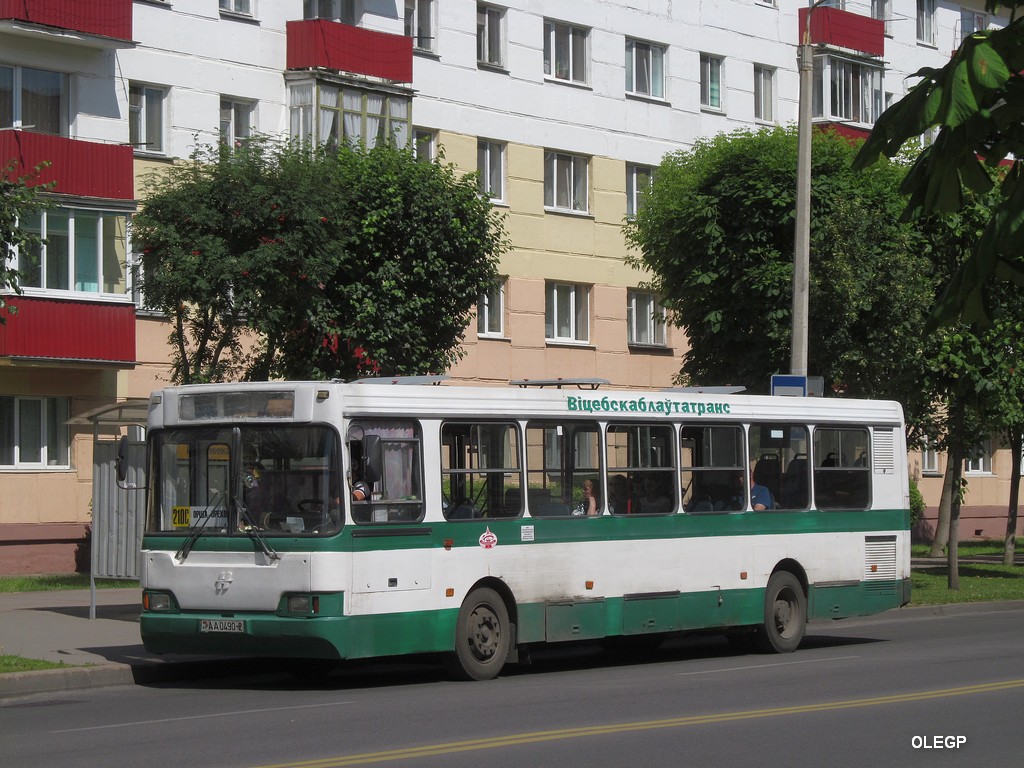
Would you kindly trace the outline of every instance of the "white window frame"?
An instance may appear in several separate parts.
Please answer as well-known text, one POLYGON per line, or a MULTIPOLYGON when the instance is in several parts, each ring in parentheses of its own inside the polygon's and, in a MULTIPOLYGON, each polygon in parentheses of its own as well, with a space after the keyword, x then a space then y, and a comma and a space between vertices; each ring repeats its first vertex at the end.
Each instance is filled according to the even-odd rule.
POLYGON ((66 423, 70 415, 70 399, 66 397, 36 397, 12 395, 0 395, 0 469, 66 470, 70 468, 70 433, 66 423), (36 461, 25 460, 22 455, 25 449, 22 419, 31 403, 38 405, 39 431, 35 438, 38 442, 39 455, 36 461))
POLYGON ((548 342, 576 344, 584 344, 589 342, 589 309, 590 287, 582 284, 548 281, 545 288, 545 337, 548 342), (566 332, 561 332, 564 326, 566 332))
POLYGON ((589 157, 550 150, 545 150, 544 203, 546 209, 565 212, 589 213, 589 157))
POLYGON ((650 190, 653 183, 654 167, 638 164, 626 164, 626 216, 631 219, 638 213, 642 192, 650 190))
POLYGON ((289 83, 289 134, 291 138, 330 147, 345 141, 355 145, 362 141, 366 148, 371 148, 383 137, 393 138, 399 148, 406 148, 412 139, 411 99, 408 95, 379 90, 364 89, 352 85, 321 81, 302 80, 289 83))
POLYGON ((639 289, 628 289, 627 294, 627 342, 629 346, 650 347, 665 347, 667 342, 665 316, 657 294, 639 289))
POLYGON ((478 298, 477 311, 477 336, 483 338, 504 338, 505 286, 505 280, 503 279, 489 290, 481 293, 478 298))
POLYGON ((477 164, 479 190, 482 195, 487 197, 494 202, 502 202, 506 201, 505 188, 505 164, 506 144, 488 139, 478 139, 477 164))
POLYGON ((932 46, 936 46, 936 0, 917 0, 916 27, 917 43, 932 46))
POLYGON ((893 19, 892 8, 892 0, 871 0, 871 17, 875 19, 883 21, 884 29, 884 35, 892 37, 892 23, 893 19))
POLYGON ((166 105, 168 90, 163 87, 132 82, 129 87, 129 126, 130 140, 136 153, 161 155, 165 154, 165 123, 166 105))
POLYGON ((31 67, 0 65, 0 71, 8 71, 11 90, 11 112, 6 115, 0 114, 0 129, 7 128, 63 136, 67 136, 69 132, 69 91, 68 76, 58 71, 31 67), (59 83, 57 130, 52 132, 26 120, 23 97, 25 73, 36 72, 49 76, 55 76, 59 83))
POLYGON ((725 62, 724 57, 707 53, 700 53, 700 104, 702 109, 718 111, 724 111, 724 76, 725 62))
POLYGON ((26 230, 37 234, 42 242, 35 255, 38 262, 38 281, 30 274, 31 262, 20 249, 15 249, 13 266, 23 272, 19 285, 27 295, 66 296, 73 294, 94 298, 99 295, 122 297, 130 295, 127 232, 130 219, 127 213, 104 210, 90 210, 59 206, 43 210, 33 216, 33 222, 21 222, 26 230), (95 225, 94 235, 90 236, 84 228, 86 220, 95 225), (110 281, 122 287, 117 291, 104 290, 110 281))
POLYGON ((357 0, 304 0, 303 7, 303 20, 320 19, 334 21, 350 25, 357 25, 359 20, 357 0))
POLYGON ((544 19, 544 77, 562 82, 567 82, 585 85, 589 83, 589 61, 590 29, 550 19, 544 19), (560 66, 559 52, 563 45, 559 42, 564 34, 567 45, 567 57, 564 68, 560 66))
POLYGON ((437 53, 437 0, 405 0, 404 21, 405 35, 412 38, 414 49, 433 53, 437 53))
POLYGON ((219 8, 221 12, 236 15, 250 17, 254 17, 254 0, 219 0, 219 8))
POLYGON ((961 42, 975 32, 979 31, 983 31, 988 28, 989 20, 988 15, 984 12, 961 7, 959 26, 959 42, 961 42))
POLYGON ((921 471, 923 475, 935 476, 940 474, 939 451, 929 443, 925 442, 920 449, 921 459, 921 471))
POLYGON ((220 122, 219 127, 221 143, 236 146, 251 137, 254 130, 255 103, 250 101, 236 99, 226 96, 222 96, 220 102, 220 122))
POLYGON ((971 451, 969 456, 964 461, 964 473, 972 475, 984 474, 988 475, 992 474, 992 453, 991 440, 985 439, 971 451))
POLYGON ((753 68, 754 84, 753 83, 754 115, 755 120, 768 123, 775 122, 775 69, 762 64, 755 64, 753 68))
POLYGON ((506 9, 488 4, 477 3, 477 64, 493 68, 506 69, 506 9))
POLYGON ((825 54, 814 58, 812 109, 814 117, 869 126, 874 124, 884 108, 883 69, 877 64, 844 57, 825 54))
POLYGON ((626 38, 625 45, 625 63, 626 77, 625 88, 627 93, 654 99, 665 99, 666 95, 667 47, 656 43, 626 38), (642 82, 645 71, 647 83, 642 82))
POLYGON ((417 159, 426 162, 433 162, 437 157, 437 132, 433 130, 421 128, 413 128, 413 150, 417 159))

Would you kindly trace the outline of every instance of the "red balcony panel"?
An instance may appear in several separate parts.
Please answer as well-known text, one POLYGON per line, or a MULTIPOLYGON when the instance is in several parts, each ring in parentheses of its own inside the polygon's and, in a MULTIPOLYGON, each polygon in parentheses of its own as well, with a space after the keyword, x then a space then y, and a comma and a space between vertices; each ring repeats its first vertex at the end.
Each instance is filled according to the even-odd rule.
POLYGON ((870 129, 858 127, 838 122, 823 122, 821 123, 815 123, 815 127, 823 131, 832 132, 847 139, 852 143, 859 141, 866 140, 870 134, 870 129))
POLYGON ((287 21, 287 66, 288 70, 319 68, 349 72, 400 82, 412 82, 412 38, 369 30, 328 20, 287 21))
POLYGON ((127 41, 132 40, 133 28, 133 0, 0 0, 0 20, 15 20, 87 34, 127 41))
POLYGON ((0 131, 0 169, 14 158, 19 164, 15 172, 19 176, 28 173, 39 163, 47 161, 51 164, 41 172, 39 179, 42 183, 55 181, 56 185, 48 191, 58 194, 126 200, 134 200, 134 167, 133 152, 131 146, 98 143, 26 131, 0 131))
MULTIPOLYGON (((826 6, 819 6, 811 12, 810 29, 812 43, 830 45, 860 52, 872 56, 882 57, 884 53, 884 21, 826 6)), ((808 8, 800 8, 798 40, 802 42, 807 19, 808 8)))
POLYGON ((0 326, 0 357, 20 357, 75 361, 95 361, 134 364, 136 357, 135 308, 134 304, 116 304, 97 302, 73 301, 23 296, 7 296, 8 303, 17 307, 17 314, 5 314, 6 323, 0 326))

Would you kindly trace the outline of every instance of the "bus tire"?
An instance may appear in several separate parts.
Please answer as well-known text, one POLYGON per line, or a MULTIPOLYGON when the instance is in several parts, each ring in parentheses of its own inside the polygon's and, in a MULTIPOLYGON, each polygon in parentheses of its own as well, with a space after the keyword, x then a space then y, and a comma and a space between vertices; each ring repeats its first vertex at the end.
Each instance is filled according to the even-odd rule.
POLYGON ((509 654, 511 639, 511 627, 507 608, 501 596, 494 589, 480 588, 471 591, 460 608, 455 631, 455 650, 446 656, 446 667, 454 677, 464 680, 490 680, 501 672, 509 654))
POLYGON ((803 639, 807 618, 807 605, 802 586, 797 578, 789 571, 778 571, 770 577, 765 593, 764 604, 764 625, 757 630, 756 639, 759 650, 768 653, 785 653, 795 651, 803 639))

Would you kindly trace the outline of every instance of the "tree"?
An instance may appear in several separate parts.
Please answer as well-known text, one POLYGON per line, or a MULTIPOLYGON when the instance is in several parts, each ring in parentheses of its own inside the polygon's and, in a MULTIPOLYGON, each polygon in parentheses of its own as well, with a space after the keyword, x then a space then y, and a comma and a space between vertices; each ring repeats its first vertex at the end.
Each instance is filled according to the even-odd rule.
MULTIPOLYGON (((691 383, 742 384, 752 391, 767 391, 770 374, 787 369, 789 357, 797 143, 795 129, 775 128, 754 132, 743 131, 699 141, 692 150, 669 154, 656 172, 653 188, 626 229, 628 241, 639 250, 631 263, 652 271, 651 287, 661 295, 675 322, 686 330, 690 343, 680 376, 691 383)), ((882 162, 866 173, 855 173, 850 166, 857 149, 844 137, 816 131, 813 139, 812 232, 809 368, 852 395, 901 398, 909 411, 923 411, 928 403, 909 383, 917 378, 921 330, 934 295, 935 278, 925 239, 914 225, 896 222, 904 201, 897 191, 903 168, 882 162)))
POLYGON ((937 133, 909 170, 901 188, 909 195, 904 218, 930 213, 959 211, 965 204, 964 189, 983 194, 996 186, 1000 194, 983 235, 948 283, 934 314, 938 323, 959 318, 968 323, 990 324, 992 317, 990 294, 993 277, 1024 285, 1024 264, 1019 255, 1024 247, 1024 17, 1016 17, 1024 0, 986 0, 986 10, 996 12, 1001 5, 1012 9, 1010 22, 1002 29, 978 31, 967 37, 942 69, 925 68, 916 73, 921 79, 907 95, 879 117, 855 164, 859 168, 867 168, 884 156, 896 157, 904 143, 939 128, 937 133), (1002 169, 995 180, 985 167, 1002 169))
POLYGON ((12 291, 19 296, 22 292, 19 282, 19 273, 12 265, 16 248, 26 253, 38 250, 41 244, 40 236, 24 229, 24 221, 47 206, 46 200, 39 195, 47 186, 38 184, 39 171, 45 166, 39 166, 28 174, 17 176, 18 164, 13 160, 0 170, 0 248, 4 257, 0 262, 0 325, 6 324, 7 315, 16 313, 16 307, 9 304, 5 295, 12 291))
POLYGON ((458 176, 449 164, 418 162, 411 152, 384 143, 370 150, 345 146, 335 150, 273 143, 260 138, 235 148, 198 149, 190 160, 154 181, 155 189, 136 218, 133 236, 143 252, 143 288, 147 304, 165 310, 173 319, 174 380, 180 382, 278 378, 350 378, 371 373, 388 375, 445 371, 462 354, 459 343, 480 294, 496 281, 498 257, 507 246, 502 220, 478 191, 473 176, 458 176))

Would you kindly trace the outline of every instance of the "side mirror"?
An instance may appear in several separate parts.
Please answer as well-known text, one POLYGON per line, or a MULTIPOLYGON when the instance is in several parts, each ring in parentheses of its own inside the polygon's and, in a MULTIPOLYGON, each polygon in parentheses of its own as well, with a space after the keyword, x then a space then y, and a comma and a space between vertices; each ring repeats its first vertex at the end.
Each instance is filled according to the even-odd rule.
POLYGON ((116 477, 118 484, 123 486, 127 481, 128 463, 127 455, 128 449, 128 436, 124 435, 119 438, 115 464, 116 477))
POLYGON ((382 442, 379 435, 366 435, 363 440, 363 478, 366 482, 373 483, 379 482, 383 476, 383 455, 382 442))

